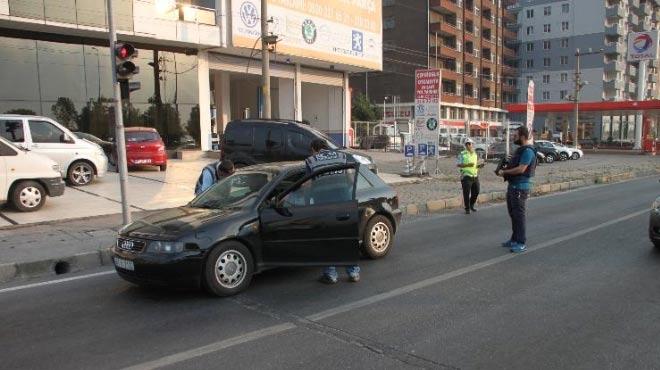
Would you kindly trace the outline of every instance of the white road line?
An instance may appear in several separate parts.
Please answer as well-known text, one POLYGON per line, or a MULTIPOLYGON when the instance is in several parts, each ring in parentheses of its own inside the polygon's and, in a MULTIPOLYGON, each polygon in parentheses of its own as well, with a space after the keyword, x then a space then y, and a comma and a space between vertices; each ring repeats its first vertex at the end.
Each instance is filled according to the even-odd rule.
MULTIPOLYGON (((421 289, 503 262, 546 248, 559 244, 564 242, 633 218, 650 212, 646 210, 635 212, 607 222, 560 237, 556 238, 529 248, 527 252, 522 254, 507 254, 411 284, 386 292, 311 315, 304 318, 310 321, 318 321, 376 303, 421 289)), ((205 346, 164 357, 160 359, 129 367, 123 370, 138 370, 153 369, 170 365, 205 355, 240 344, 277 334, 296 327, 294 323, 289 322, 274 326, 217 342, 205 346)))
POLYGON ((78 276, 67 278, 60 279, 37 283, 30 284, 19 286, 2 289, 0 289, 0 294, 10 292, 22 290, 31 288, 44 286, 62 283, 72 281, 79 280, 101 276, 106 275, 112 274, 116 273, 114 269, 113 270, 96 273, 78 276))

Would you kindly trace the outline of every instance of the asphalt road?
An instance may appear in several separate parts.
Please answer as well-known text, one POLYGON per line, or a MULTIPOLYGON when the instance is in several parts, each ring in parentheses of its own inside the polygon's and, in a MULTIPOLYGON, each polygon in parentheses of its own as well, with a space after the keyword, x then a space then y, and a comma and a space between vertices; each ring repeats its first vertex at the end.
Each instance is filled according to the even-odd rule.
POLYGON ((141 369, 161 367, 171 369, 338 369, 476 368, 499 369, 660 369, 660 324, 660 252, 653 248, 647 237, 648 209, 660 190, 657 177, 586 189, 529 201, 529 251, 515 256, 498 245, 509 236, 509 222, 503 205, 488 207, 471 216, 455 213, 411 220, 400 227, 394 251, 384 260, 363 262, 362 282, 326 286, 316 282, 317 269, 276 269, 257 276, 247 293, 228 299, 212 298, 198 291, 145 290, 128 284, 110 272, 69 281, 10 290, 15 286, 0 286, 0 367, 8 369, 141 369))

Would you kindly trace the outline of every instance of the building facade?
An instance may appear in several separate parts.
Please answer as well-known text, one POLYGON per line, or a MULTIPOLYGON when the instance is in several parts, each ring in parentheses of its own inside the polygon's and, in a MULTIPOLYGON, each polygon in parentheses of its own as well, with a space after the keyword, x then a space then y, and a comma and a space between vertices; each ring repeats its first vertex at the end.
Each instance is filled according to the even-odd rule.
MULTIPOLYGON (((131 93, 130 101, 124 103, 125 125, 156 127, 170 147, 174 147, 187 135, 191 135, 202 150, 210 150, 212 133, 221 133, 229 121, 245 117, 258 118, 263 107, 260 84, 261 70, 260 32, 261 6, 259 0, 112 0, 119 41, 132 43, 140 50, 136 63, 141 70, 133 80, 141 82, 141 89, 131 93)), ((107 27, 106 4, 104 0, 0 0, 0 112, 33 113, 52 117, 73 129, 89 132, 104 138, 113 136, 114 127, 110 99, 113 95, 107 27)), ((306 121, 341 144, 345 144, 350 121, 349 72, 377 71, 382 68, 382 49, 381 2, 376 0, 347 4, 343 1, 314 1, 296 2, 269 0, 269 31, 278 38, 271 52, 271 96, 273 117, 306 121)))
MULTIPOLYGON (((517 61, 520 73, 518 80, 518 102, 525 102, 527 98, 527 84, 532 79, 535 84, 534 98, 536 103, 557 103, 571 101, 574 95, 577 52, 594 54, 580 56, 580 80, 586 83, 579 92, 580 101, 589 102, 658 99, 658 61, 651 61, 648 66, 645 91, 640 93, 637 86, 640 82, 639 62, 627 62, 628 33, 657 29, 660 1, 652 0, 520 0, 511 3, 508 8, 516 18, 516 22, 512 27, 518 30, 517 61)), ((592 113, 580 114, 580 140, 594 139, 616 141, 635 141, 635 127, 639 127, 641 117, 629 114, 602 116, 592 113)), ((536 116, 535 125, 536 131, 572 140, 570 126, 574 127, 574 117, 570 114, 549 114, 536 116)), ((512 120, 523 121, 524 117, 513 115, 512 120)))

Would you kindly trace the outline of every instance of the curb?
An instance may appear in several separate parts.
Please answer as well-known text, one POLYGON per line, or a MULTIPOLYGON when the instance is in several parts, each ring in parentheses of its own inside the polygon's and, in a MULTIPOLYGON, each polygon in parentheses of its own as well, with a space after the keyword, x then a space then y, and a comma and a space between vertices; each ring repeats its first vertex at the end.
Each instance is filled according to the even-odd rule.
POLYGON ((111 248, 101 250, 82 253, 67 257, 46 259, 37 261, 9 263, 10 264, 0 264, 0 283, 6 283, 21 279, 26 279, 40 277, 57 276, 68 273, 81 271, 87 269, 95 268, 112 264, 111 255, 111 248))
MULTIPOLYGON (((649 171, 641 173, 627 172, 615 174, 600 174, 586 179, 542 184, 535 186, 532 195, 535 196, 543 195, 571 190, 596 184, 603 184, 619 182, 640 177, 657 175, 660 171, 649 171)), ((447 209, 453 209, 462 207, 463 203, 462 195, 454 197, 428 201, 422 204, 411 204, 406 206, 403 213, 410 216, 418 215, 425 211, 429 213, 437 213, 447 209)), ((480 194, 477 201, 478 204, 495 203, 506 199, 506 191, 498 191, 480 194)))

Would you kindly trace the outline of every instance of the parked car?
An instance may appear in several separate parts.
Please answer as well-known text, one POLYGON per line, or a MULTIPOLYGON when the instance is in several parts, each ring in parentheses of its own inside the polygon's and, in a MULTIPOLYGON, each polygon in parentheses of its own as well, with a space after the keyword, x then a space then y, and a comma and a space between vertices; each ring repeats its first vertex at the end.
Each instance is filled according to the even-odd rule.
MULTIPOLYGON (((488 150, 488 157, 494 159, 503 159, 506 155, 506 142, 500 142, 491 145, 488 150)), ((538 151, 536 153, 538 163, 550 163, 554 162, 552 158, 549 159, 542 153, 538 151)), ((513 153, 517 150, 518 146, 514 144, 510 143, 510 148, 509 155, 513 155, 513 153)))
MULTIPOLYGON (((103 150, 109 160, 113 158, 114 155, 115 145, 113 142, 104 140, 93 135, 88 133, 80 132, 73 132, 78 138, 87 140, 100 146, 103 150)), ((114 165, 111 160, 110 164, 114 165)))
MULTIPOLYGON (((326 135, 308 125, 302 124, 295 121, 271 119, 273 120, 240 120, 229 122, 226 128, 221 148, 221 159, 231 159, 238 168, 256 164, 273 162, 302 160, 310 155, 310 145, 312 140, 317 139, 324 140, 332 150, 342 149, 337 145, 326 135)), ((372 171, 377 172, 377 168, 370 157, 346 148, 346 151, 361 163, 369 166, 372 171)))
POLYGON ((202 286, 215 295, 226 296, 238 293, 248 287, 253 274, 277 266, 313 266, 353 264, 359 260, 361 250, 369 258, 382 258, 390 252, 401 216, 396 192, 365 166, 355 164, 325 166, 308 175, 303 162, 286 162, 274 164, 262 164, 241 169, 211 187, 185 206, 154 213, 121 229, 112 255, 116 270, 123 279, 137 284, 182 285, 202 286), (329 176, 340 176, 339 181, 323 182, 329 176))
POLYGON ((128 168, 139 166, 158 166, 162 172, 167 169, 167 155, 164 142, 156 129, 148 127, 125 127, 125 133, 127 164, 128 168))
POLYGON ((26 150, 16 146, 4 138, 0 138, 0 202, 9 204, 18 211, 25 212, 30 212, 38 210, 45 204, 47 196, 55 197, 64 194, 65 185, 60 172, 60 167, 55 161, 43 156, 26 150))
POLYGON ((31 152, 45 156, 53 160, 59 165, 62 176, 73 186, 81 186, 90 184, 95 177, 103 177, 107 171, 108 160, 103 150, 99 145, 79 138, 66 128, 50 118, 38 116, 2 114, 0 118, 0 136, 31 152))
POLYGON ((545 140, 538 140, 534 141, 540 145, 547 146, 547 147, 552 146, 557 149, 561 160, 566 160, 571 159, 576 160, 582 157, 584 154, 582 150, 578 148, 569 147, 561 144, 545 140))
POLYGON ((546 163, 551 163, 562 158, 561 157, 559 150, 553 146, 551 142, 539 142, 535 141, 534 146, 537 151, 543 153, 546 158, 546 163))
POLYGON ((649 235, 650 239, 655 246, 655 247, 660 248, 660 196, 655 199, 652 205, 650 214, 649 225, 649 235))

